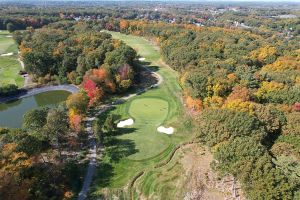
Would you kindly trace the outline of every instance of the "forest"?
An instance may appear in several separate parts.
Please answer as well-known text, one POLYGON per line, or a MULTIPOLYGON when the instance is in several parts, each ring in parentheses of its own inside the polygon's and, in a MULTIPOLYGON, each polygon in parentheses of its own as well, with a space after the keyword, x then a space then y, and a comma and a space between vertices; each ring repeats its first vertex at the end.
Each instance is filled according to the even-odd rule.
POLYGON ((245 31, 211 27, 212 28, 199 28, 188 25, 168 25, 161 23, 138 21, 123 21, 119 22, 121 31, 130 34, 135 34, 153 38, 160 46, 163 58, 171 67, 180 72, 180 83, 184 89, 185 102, 189 108, 195 111, 195 121, 199 140, 210 147, 216 160, 213 164, 214 168, 224 175, 233 173, 242 183, 242 187, 249 199, 296 199, 300 198, 299 188, 300 184, 299 173, 299 144, 300 138, 299 131, 300 81, 300 65, 299 38, 288 41, 281 37, 268 37, 251 33, 245 31))
MULTIPOLYGON (((88 139, 83 126, 83 120, 89 108, 99 104, 113 95, 123 93, 131 87, 134 81, 135 73, 133 61, 136 57, 136 51, 119 40, 112 39, 111 35, 97 31, 97 26, 91 27, 87 23, 57 22, 39 29, 29 28, 25 31, 14 33, 14 37, 19 45, 20 55, 25 64, 25 69, 30 75, 34 81, 41 85, 71 83, 81 87, 80 91, 71 95, 64 104, 51 108, 38 108, 27 112, 24 117, 24 121, 21 129, 0 128, 1 154, 0 173, 1 177, 0 198, 7 199, 46 199, 50 196, 56 199, 70 198, 73 194, 69 191, 77 191, 80 186, 80 174, 85 169, 86 163, 78 164, 86 153, 88 139), (82 152, 79 156, 75 152, 82 152)), ((1 92, 6 95, 16 91, 16 87, 9 85, 2 87, 1 92)))
MULTIPOLYGON (((85 133, 84 121, 88 111, 119 95, 124 94, 132 89, 139 71, 137 62, 138 54, 134 49, 103 30, 120 32, 124 34, 144 37, 159 47, 162 60, 179 74, 178 81, 183 90, 182 98, 186 111, 191 115, 192 123, 191 127, 195 133, 195 140, 208 147, 214 159, 210 166, 221 176, 232 175, 240 182, 247 199, 300 199, 300 58, 299 17, 292 19, 277 19, 264 17, 279 14, 290 14, 283 11, 263 9, 234 12, 230 11, 212 15, 205 10, 197 16, 195 10, 189 13, 184 9, 176 9, 172 5, 168 10, 155 11, 129 8, 117 9, 114 4, 111 8, 98 10, 71 7, 64 12, 55 6, 42 14, 27 8, 17 12, 12 9, 1 14, 0 29, 11 31, 20 51, 20 57, 25 65, 25 70, 38 86, 50 85, 71 84, 79 86, 80 91, 69 96, 66 102, 52 108, 38 108, 25 113, 24 122, 21 129, 0 128, 0 199, 59 199, 72 199, 81 186, 80 176, 87 166, 86 162, 78 163, 86 154, 74 156, 73 152, 87 151, 88 139, 85 133), (232 27, 234 20, 256 28, 248 29, 232 27), (201 26, 194 25, 201 18, 201 26)), ((93 128, 98 132, 97 141, 100 145, 105 137, 110 137, 116 130, 117 115, 108 115, 106 119, 96 122, 93 128)), ((18 87, 14 85, 0 86, 0 94, 14 94, 18 87)), ((298 10, 292 13, 298 15, 298 10)))

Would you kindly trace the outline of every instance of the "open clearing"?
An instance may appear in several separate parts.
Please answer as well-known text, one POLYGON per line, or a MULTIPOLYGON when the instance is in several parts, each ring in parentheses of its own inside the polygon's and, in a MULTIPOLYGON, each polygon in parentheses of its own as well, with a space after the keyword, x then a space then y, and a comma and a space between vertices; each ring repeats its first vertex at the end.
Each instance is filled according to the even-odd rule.
POLYGON ((0 55, 7 55, 5 56, 0 56, 0 86, 2 86, 8 84, 15 84, 19 86, 20 87, 22 87, 24 83, 24 78, 18 74, 21 69, 21 66, 17 59, 17 53, 18 51, 17 46, 12 38, 8 36, 12 36, 6 31, 1 31, 0 34, 0 55), (9 54, 13 53, 13 55, 9 54))
POLYGON ((128 190, 126 189, 130 181, 139 173, 146 170, 153 169, 154 166, 168 158, 175 146, 192 138, 190 121, 188 117, 183 117, 184 113, 181 101, 181 88, 178 83, 178 76, 176 72, 164 64, 160 59, 159 51, 146 40, 140 37, 111 32, 114 38, 123 40, 125 43, 137 50, 138 54, 145 59, 149 63, 141 63, 158 74, 165 80, 158 86, 133 97, 124 103, 116 106, 116 109, 109 112, 119 115, 123 119, 134 118, 134 123, 132 126, 118 129, 115 137, 109 141, 106 141, 104 155, 97 168, 97 172, 90 191, 90 196, 96 196, 103 195, 110 200, 115 195, 122 197, 128 197, 128 190), (168 127, 174 127, 176 130, 176 134, 171 135, 159 133, 156 128, 162 125, 168 127))

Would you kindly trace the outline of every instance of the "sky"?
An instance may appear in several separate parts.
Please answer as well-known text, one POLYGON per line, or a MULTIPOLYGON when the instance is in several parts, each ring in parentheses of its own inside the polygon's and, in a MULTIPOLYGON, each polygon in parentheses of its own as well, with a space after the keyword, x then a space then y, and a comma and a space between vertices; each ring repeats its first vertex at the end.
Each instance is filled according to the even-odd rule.
POLYGON ((300 0, 0 0, 0 2, 8 2, 6 1, 13 2, 11 1, 18 2, 26 2, 30 1, 34 2, 49 1, 59 1, 63 2, 70 1, 99 1, 97 2, 106 1, 141 1, 155 1, 172 2, 180 1, 193 2, 231 2, 274 2, 278 3, 283 2, 291 2, 300 3, 300 0))
MULTIPOLYGON (((204 2, 214 2, 212 1, 219 2, 225 1, 228 2, 284 2, 300 2, 300 0, 112 0, 115 1, 164 1, 168 2, 177 1, 183 1, 204 2)), ((98 2, 105 1, 112 1, 110 0, 42 0, 45 1, 100 1, 98 2)), ((32 1, 43 1, 41 0, 0 0, 0 2, 3 1, 13 1, 17 2, 32 1)))

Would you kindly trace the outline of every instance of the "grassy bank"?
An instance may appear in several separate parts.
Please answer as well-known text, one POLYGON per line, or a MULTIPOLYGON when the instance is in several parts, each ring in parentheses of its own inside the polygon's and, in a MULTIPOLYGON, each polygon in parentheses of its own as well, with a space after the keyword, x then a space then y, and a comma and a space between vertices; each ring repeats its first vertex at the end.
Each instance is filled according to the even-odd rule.
POLYGON ((144 38, 112 32, 110 32, 114 38, 122 40, 137 51, 140 56, 146 58, 143 64, 160 74, 164 79, 161 85, 146 92, 134 97, 123 104, 117 106, 115 110, 110 112, 121 115, 122 120, 131 117, 135 119, 135 124, 131 127, 119 131, 113 139, 106 144, 108 147, 105 151, 104 156, 98 168, 97 174, 91 190, 92 194, 99 196, 104 193, 109 194, 116 194, 129 196, 123 192, 127 190, 126 186, 131 182, 134 177, 142 171, 146 172, 153 169, 155 165, 167 159, 176 145, 188 140, 192 137, 190 123, 187 117, 184 117, 184 110, 181 101, 181 88, 178 83, 178 74, 161 61, 159 51, 146 40, 144 38), (172 136, 161 133, 157 133, 156 129, 158 125, 171 126, 175 128, 175 132, 172 136))
POLYGON ((0 55, 2 54, 13 53, 13 55, 5 56, 0 56, 0 86, 8 84, 15 84, 19 86, 20 87, 22 87, 24 83, 24 78, 18 74, 21 69, 21 66, 17 59, 18 57, 18 52, 17 45, 11 36, 12 36, 9 32, 5 31, 1 31, 0 34, 0 55))

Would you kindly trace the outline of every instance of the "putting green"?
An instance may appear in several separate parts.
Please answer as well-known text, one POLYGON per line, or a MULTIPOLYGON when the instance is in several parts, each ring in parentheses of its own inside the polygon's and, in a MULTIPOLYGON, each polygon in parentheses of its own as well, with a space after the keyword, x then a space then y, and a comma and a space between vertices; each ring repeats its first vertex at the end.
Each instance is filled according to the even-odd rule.
POLYGON ((170 143, 168 136, 164 134, 156 132, 157 127, 164 122, 168 115, 169 109, 169 103, 163 99, 152 97, 147 97, 145 98, 137 98, 131 101, 130 105, 129 103, 128 113, 135 121, 134 125, 130 127, 134 129, 133 132, 119 136, 119 139, 124 139, 134 141, 135 145, 136 152, 128 157, 129 159, 138 160, 146 159, 157 155, 167 148, 170 143))
POLYGON ((168 114, 169 106, 167 101, 161 99, 155 98, 143 98, 139 99, 136 99, 131 102, 128 113, 136 120, 136 123, 150 124, 156 126, 161 124, 166 118, 168 114))

